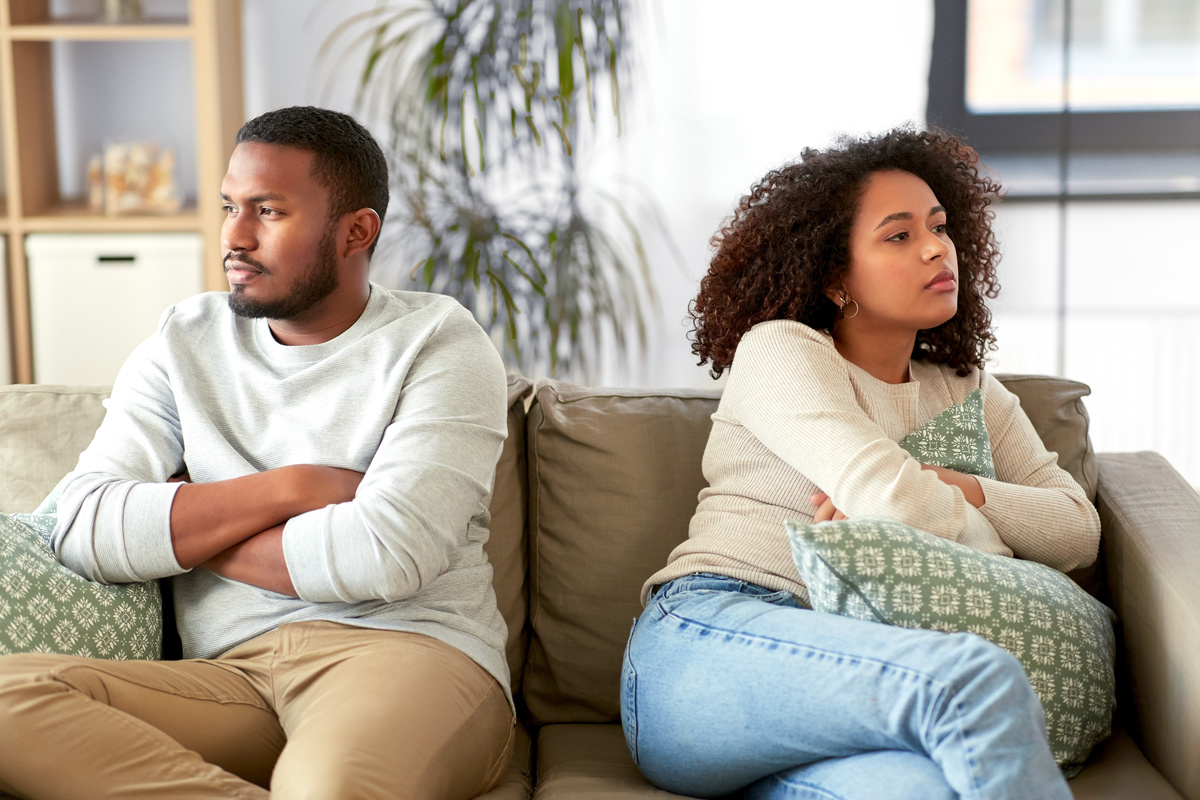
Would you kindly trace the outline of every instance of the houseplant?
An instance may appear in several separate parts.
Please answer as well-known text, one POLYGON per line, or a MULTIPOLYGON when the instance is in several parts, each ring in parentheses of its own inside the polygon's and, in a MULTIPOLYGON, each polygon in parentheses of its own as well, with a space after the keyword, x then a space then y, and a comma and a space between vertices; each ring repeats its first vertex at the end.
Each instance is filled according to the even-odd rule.
POLYGON ((623 134, 622 92, 627 91, 633 67, 629 17, 619 0, 382 0, 374 9, 351 16, 329 35, 325 55, 348 52, 361 56, 357 105, 368 118, 386 122, 394 187, 392 208, 381 245, 385 254, 375 278, 395 286, 411 283, 458 298, 493 333, 508 362, 529 374, 574 375, 594 380, 602 352, 624 356, 645 343, 646 325, 657 306, 646 250, 647 237, 668 236, 655 204, 629 181, 603 187, 595 178, 595 151, 623 134))

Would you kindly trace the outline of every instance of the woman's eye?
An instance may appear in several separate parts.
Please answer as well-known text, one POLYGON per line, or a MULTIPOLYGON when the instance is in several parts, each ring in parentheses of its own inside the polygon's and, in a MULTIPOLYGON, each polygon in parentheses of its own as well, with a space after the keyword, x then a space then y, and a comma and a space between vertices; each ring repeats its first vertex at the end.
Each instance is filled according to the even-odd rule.
POLYGON ((887 239, 887 241, 901 241, 905 240, 910 237, 907 231, 900 231, 887 239))
POLYGON ((935 233, 945 233, 947 230, 947 223, 940 223, 935 225, 933 229, 935 233))

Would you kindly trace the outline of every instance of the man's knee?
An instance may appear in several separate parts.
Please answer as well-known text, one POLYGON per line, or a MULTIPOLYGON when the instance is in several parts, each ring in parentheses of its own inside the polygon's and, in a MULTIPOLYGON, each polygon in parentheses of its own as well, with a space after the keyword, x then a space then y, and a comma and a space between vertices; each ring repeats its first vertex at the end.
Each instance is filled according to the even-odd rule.
POLYGON ((0 657, 0 752, 18 752, 23 739, 25 722, 34 718, 52 695, 62 692, 63 688, 52 680, 53 671, 65 662, 65 657, 40 654, 15 654, 0 657))

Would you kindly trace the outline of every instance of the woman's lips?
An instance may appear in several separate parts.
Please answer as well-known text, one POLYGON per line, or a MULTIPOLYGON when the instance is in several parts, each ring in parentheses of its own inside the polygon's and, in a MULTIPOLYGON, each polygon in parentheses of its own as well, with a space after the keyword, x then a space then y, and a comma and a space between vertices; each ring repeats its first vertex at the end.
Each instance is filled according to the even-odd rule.
POLYGON ((925 288, 932 291, 939 292, 943 292, 952 291, 957 289, 957 281, 953 272, 947 269, 940 272, 925 288))

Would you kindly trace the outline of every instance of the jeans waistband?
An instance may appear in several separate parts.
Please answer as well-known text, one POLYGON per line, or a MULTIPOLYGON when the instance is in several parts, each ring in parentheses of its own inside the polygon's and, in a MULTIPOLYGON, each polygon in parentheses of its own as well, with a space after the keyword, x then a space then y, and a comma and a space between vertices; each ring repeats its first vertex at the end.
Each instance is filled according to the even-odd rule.
POLYGON ((718 591, 735 592, 752 596, 758 596, 778 594, 776 591, 739 579, 712 573, 693 573, 669 581, 656 587, 651 594, 651 598, 661 598, 689 591, 718 591))

